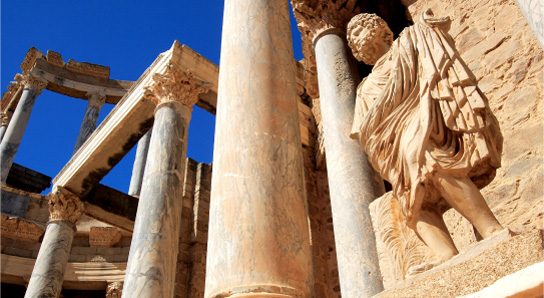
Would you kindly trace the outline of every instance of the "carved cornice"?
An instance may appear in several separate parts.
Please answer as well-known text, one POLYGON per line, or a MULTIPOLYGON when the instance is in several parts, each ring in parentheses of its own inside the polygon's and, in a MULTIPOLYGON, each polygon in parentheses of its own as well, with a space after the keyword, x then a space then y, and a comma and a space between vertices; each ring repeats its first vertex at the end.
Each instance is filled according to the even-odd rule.
POLYGON ((48 195, 50 216, 49 219, 51 221, 58 220, 62 220, 70 222, 76 225, 83 213, 84 209, 84 204, 79 198, 79 197, 68 190, 62 187, 58 186, 56 191, 48 195))
POLYGON ((108 284, 107 289, 106 298, 121 298, 123 287, 123 282, 113 282, 108 284))
POLYGON ((205 81, 196 78, 191 70, 184 71, 179 69, 172 64, 169 64, 164 74, 157 73, 153 75, 153 82, 148 86, 144 88, 144 96, 148 99, 154 101, 157 105, 163 102, 170 101, 177 101, 192 109, 192 106, 197 103, 199 99, 198 94, 207 92, 208 90, 209 83, 205 81))
POLYGON ((118 243, 121 238, 121 234, 117 228, 111 227, 91 227, 89 233, 89 242, 90 246, 110 247, 118 243))
POLYGON ((335 2, 324 0, 315 1, 307 0, 292 0, 291 2, 302 38, 302 50, 305 58, 306 74, 305 76, 307 93, 314 99, 319 97, 319 92, 317 82, 317 70, 315 56, 313 48, 314 40, 324 32, 328 30, 335 29, 345 32, 346 25, 352 17, 360 12, 358 4, 358 0, 339 0, 335 2))
POLYGON ((27 53, 27 54, 24 59, 24 60, 20 65, 22 72, 23 70, 23 75, 28 75, 30 71, 35 64, 37 60, 42 58, 43 57, 43 53, 32 46, 27 53))
POLYGON ((37 241, 44 233, 44 228, 33 222, 22 219, 15 217, 9 217, 3 214, 1 216, 1 235, 7 237, 17 239, 23 239, 37 241))
POLYGON ((106 100, 106 95, 104 92, 94 91, 90 91, 86 93, 86 94, 88 101, 88 106, 94 106, 98 108, 99 109, 102 107, 106 100))
POLYGON ((21 82, 21 83, 25 88, 29 88, 35 90, 38 94, 42 93, 40 92, 47 87, 48 82, 42 78, 36 77, 30 74, 24 75, 17 74, 15 77, 16 80, 21 82))

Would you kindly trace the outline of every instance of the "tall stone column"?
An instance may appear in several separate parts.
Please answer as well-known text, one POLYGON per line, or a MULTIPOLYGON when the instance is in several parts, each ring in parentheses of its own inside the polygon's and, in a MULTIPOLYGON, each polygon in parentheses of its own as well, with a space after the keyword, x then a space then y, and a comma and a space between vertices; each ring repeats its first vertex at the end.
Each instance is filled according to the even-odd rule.
POLYGON ((132 196, 139 197, 141 189, 143 178, 145 166, 152 132, 151 128, 140 140, 138 143, 133 166, 132 173, 128 194, 132 196))
POLYGON ((88 104, 84 116, 76 142, 73 152, 74 155, 78 150, 81 147, 94 131, 96 128, 97 123, 100 110, 104 103, 106 99, 106 95, 102 93, 96 92, 87 92, 88 104))
POLYGON ((147 297, 160 298, 169 298, 174 296, 175 274, 177 260, 182 206, 182 193, 188 130, 192 107, 198 100, 198 94, 206 91, 201 82, 194 78, 191 72, 178 71, 171 63, 166 74, 155 74, 153 78, 154 84, 146 89, 146 95, 157 103, 153 128, 148 155, 136 217, 125 277, 123 297, 143 298, 147 297))
POLYGON ((0 175, 1 183, 5 183, 11 167, 15 158, 16 153, 20 144, 31 114, 36 98, 47 85, 47 81, 37 77, 28 74, 23 76, 17 74, 16 79, 21 81, 24 87, 21 97, 0 145, 0 154, 1 158, 0 165, 1 166, 0 175))
POLYGON ((287 1, 250 0, 226 0, 224 12, 221 57, 212 182, 206 277, 205 297, 313 297, 313 277, 305 190, 304 186, 302 149, 299 125, 294 63, 287 1))
POLYGON ((347 45, 345 36, 340 29, 328 28, 314 38, 314 46, 317 68, 325 148, 337 254, 341 293, 345 298, 369 297, 382 291, 383 287, 379 266, 375 239, 368 205, 375 199, 384 193, 383 182, 371 167, 366 155, 359 144, 349 136, 354 113, 356 90, 359 79, 356 63, 347 45))
POLYGON ((25 297, 29 298, 42 297, 59 297, 61 291, 66 267, 71 249, 73 239, 76 229, 76 225, 83 212, 84 204, 80 201, 78 197, 66 189, 62 188, 58 188, 55 192, 49 195, 49 206, 50 216, 41 246, 32 273, 26 292, 25 297))

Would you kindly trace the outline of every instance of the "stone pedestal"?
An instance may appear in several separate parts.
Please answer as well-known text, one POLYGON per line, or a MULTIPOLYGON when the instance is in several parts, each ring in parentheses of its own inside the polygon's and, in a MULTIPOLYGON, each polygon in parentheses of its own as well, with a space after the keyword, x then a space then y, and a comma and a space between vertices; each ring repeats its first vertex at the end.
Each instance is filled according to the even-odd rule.
POLYGON ((140 140, 138 143, 137 149, 133 166, 132 174, 129 189, 128 194, 132 196, 139 197, 141 189, 143 178, 149 147, 152 132, 151 128, 140 140))
POLYGON ((81 147, 94 131, 96 128, 97 123, 99 114, 101 108, 105 102, 106 98, 105 94, 97 92, 87 92, 88 104, 84 116, 76 142, 73 152, 74 155, 78 150, 81 147))
POLYGON ((328 175, 340 281, 342 297, 354 298, 371 296, 383 290, 375 241, 368 205, 384 192, 383 182, 371 167, 364 152, 358 142, 349 138, 354 113, 356 90, 359 79, 355 61, 351 54, 341 31, 333 28, 323 32, 314 39, 321 107, 328 175))
POLYGON ((69 256, 77 222, 81 216, 83 211, 84 205, 77 196, 64 189, 57 189, 59 190, 49 196, 49 201, 50 217, 38 255, 32 273, 26 292, 25 297, 29 298, 40 297, 59 297, 69 256))
POLYGON ((193 78, 191 74, 182 73, 170 66, 169 72, 165 75, 154 75, 154 85, 147 88, 146 94, 158 103, 155 112, 155 117, 148 155, 134 228, 124 284, 123 297, 143 298, 147 297, 160 298, 169 298, 174 296, 175 274, 177 259, 181 217, 183 178, 187 145, 188 126, 191 116, 191 107, 198 99, 198 93, 204 91, 193 78))
POLYGON ((40 78, 36 78, 30 75, 21 76, 19 75, 15 78, 21 80, 24 87, 21 97, 0 145, 0 156, 2 156, 0 164, 0 175, 1 183, 5 183, 11 167, 15 158, 16 153, 20 144, 31 114, 36 98, 40 94, 42 89, 46 87, 47 82, 40 78))
POLYGON ((288 1, 255 0, 251 1, 229 0, 225 2, 216 127, 208 244, 205 297, 313 297, 313 278, 304 182, 294 65, 290 27, 288 1))

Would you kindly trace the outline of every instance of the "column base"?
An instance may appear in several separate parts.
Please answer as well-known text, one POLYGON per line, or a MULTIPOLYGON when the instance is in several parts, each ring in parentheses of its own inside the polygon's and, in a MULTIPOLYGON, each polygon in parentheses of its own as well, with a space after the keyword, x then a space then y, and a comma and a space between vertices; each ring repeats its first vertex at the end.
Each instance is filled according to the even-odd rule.
POLYGON ((271 285, 254 285, 256 286, 239 287, 228 290, 211 296, 211 298, 254 298, 258 297, 271 298, 285 298, 289 297, 292 298, 305 297, 303 292, 294 288, 271 285))

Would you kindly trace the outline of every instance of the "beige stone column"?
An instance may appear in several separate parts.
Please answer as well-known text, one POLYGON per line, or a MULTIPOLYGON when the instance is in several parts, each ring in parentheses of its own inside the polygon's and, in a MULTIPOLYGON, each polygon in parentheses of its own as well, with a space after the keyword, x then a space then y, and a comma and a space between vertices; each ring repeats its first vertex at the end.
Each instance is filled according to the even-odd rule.
POLYGON ((24 87, 21 97, 0 145, 1 166, 0 173, 0 182, 5 183, 11 167, 15 158, 16 153, 21 142, 33 108, 36 99, 41 92, 47 85, 47 81, 29 74, 23 76, 18 74, 16 76, 16 80, 20 81, 24 87))
POLYGON ((295 80, 295 69, 290 28, 288 1, 249 0, 226 0, 224 12, 215 141, 210 210, 205 297, 313 297, 313 279, 302 155, 295 80))
POLYGON ((206 91, 202 82, 194 78, 192 73, 179 70, 171 63, 165 74, 154 74, 152 85, 146 88, 146 96, 156 102, 155 117, 146 166, 143 179, 127 266, 122 297, 145 298, 170 298, 174 296, 175 277, 180 229, 183 180, 187 145, 188 128, 192 107, 198 100, 198 94, 206 91))
POLYGON ((106 99, 106 95, 102 93, 94 91, 96 92, 87 92, 87 96, 88 104, 84 116, 76 142, 73 152, 74 155, 78 150, 85 142, 89 138, 96 128, 97 123, 100 110, 104 103, 106 99))
POLYGON ((40 249, 35 263, 25 296, 26 298, 45 297, 59 297, 61 291, 66 267, 71 249, 73 239, 76 229, 76 225, 83 212, 84 205, 77 196, 64 188, 59 188, 48 196, 50 216, 40 249))

